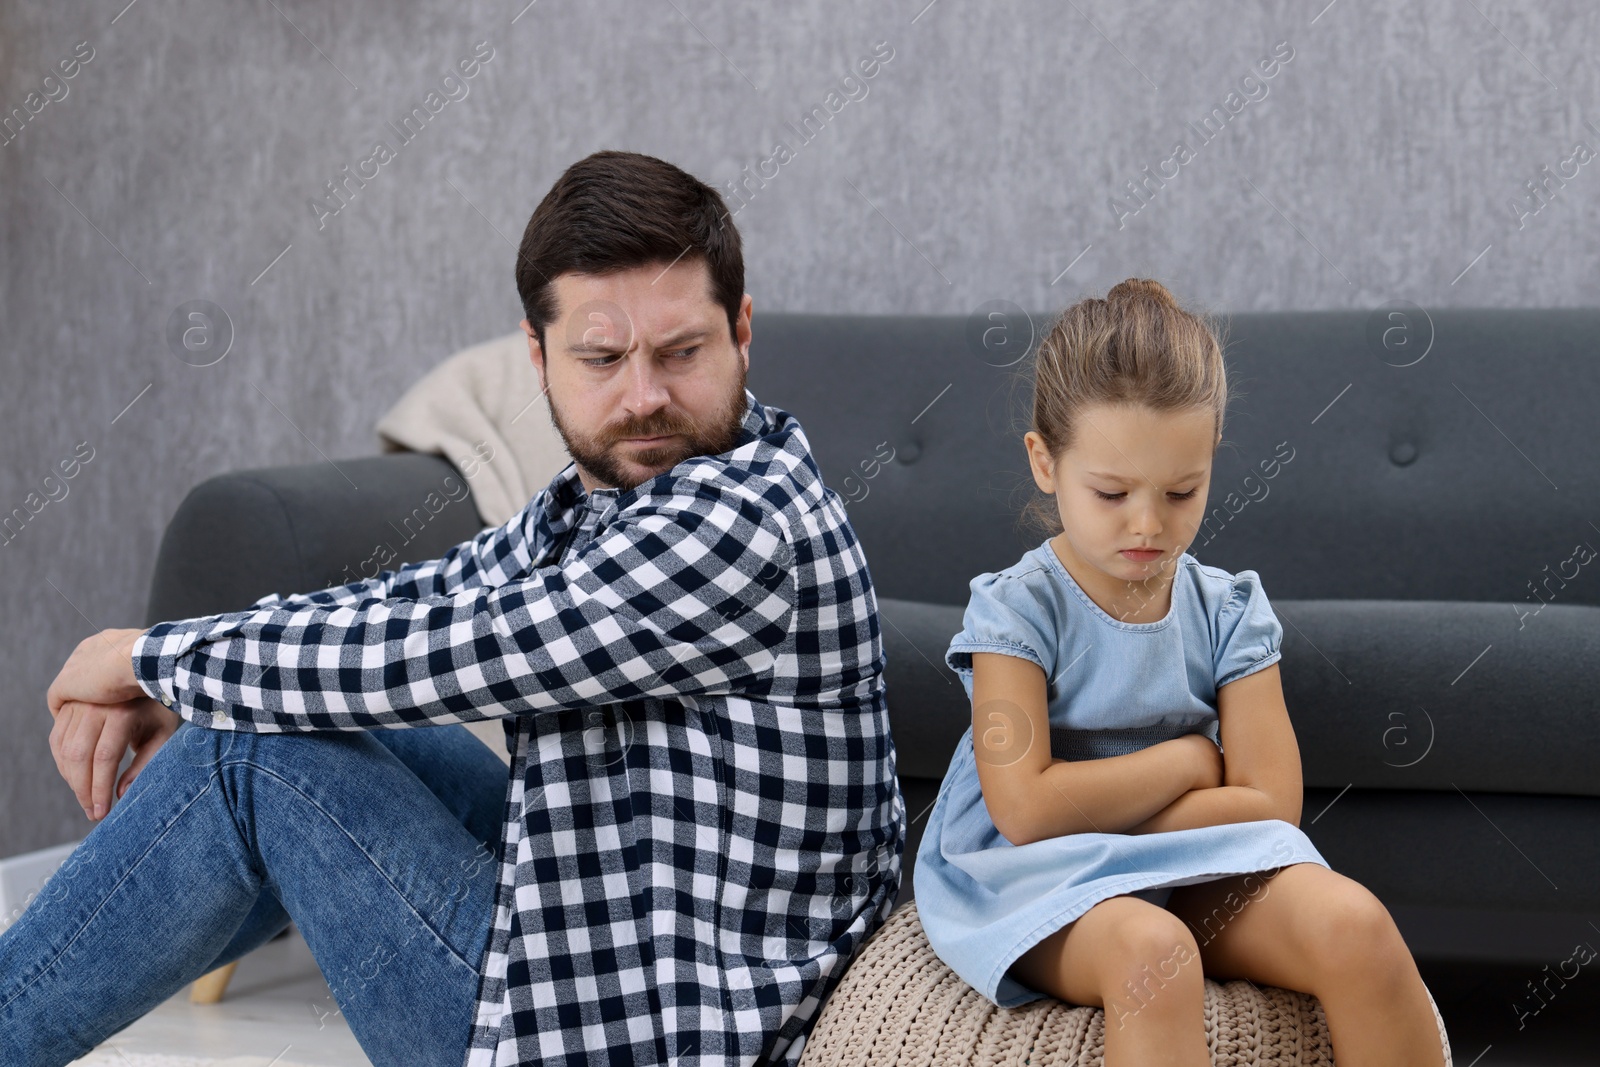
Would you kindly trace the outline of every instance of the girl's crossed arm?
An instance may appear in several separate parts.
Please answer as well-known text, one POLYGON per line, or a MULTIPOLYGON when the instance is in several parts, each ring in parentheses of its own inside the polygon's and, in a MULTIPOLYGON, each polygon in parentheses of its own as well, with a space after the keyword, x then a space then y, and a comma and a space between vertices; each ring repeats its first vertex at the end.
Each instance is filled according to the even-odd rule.
POLYGON ((1083 762, 1053 759, 1050 753, 1045 673, 1029 659, 997 653, 973 652, 973 746, 983 801, 996 828, 1015 846, 1077 832, 1132 832, 1129 827, 1174 810, 1183 797, 1195 796, 1200 787, 1220 782, 1220 753, 1208 737, 1193 734, 1152 745, 1137 752, 1083 762))
POLYGON ((1298 827, 1303 803, 1303 781, 1298 747, 1283 696, 1277 662, 1222 687, 1217 693, 1220 733, 1225 754, 1223 782, 1220 787, 1191 789, 1153 815, 1125 830, 1129 833, 1151 833, 1263 819, 1280 819, 1298 827))

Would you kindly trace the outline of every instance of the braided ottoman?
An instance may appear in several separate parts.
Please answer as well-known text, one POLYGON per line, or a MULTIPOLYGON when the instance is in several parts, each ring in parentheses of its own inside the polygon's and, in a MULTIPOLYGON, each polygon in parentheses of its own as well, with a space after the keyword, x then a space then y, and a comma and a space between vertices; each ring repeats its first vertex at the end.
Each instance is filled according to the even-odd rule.
MULTIPOLYGON (((825 1003, 803 1049, 798 1067, 1083 1067, 1104 1067, 1104 1014, 1099 1007, 1070 1005, 1048 996, 1011 1009, 997 1008, 938 958, 926 939, 912 900, 898 907, 860 950, 825 1003)), ((1206 1037, 1214 1066, 1330 1067, 1334 1062, 1324 1013, 1315 996, 1239 980, 1222 981, 1204 980, 1206 1037)), ((1451 1059, 1444 1023, 1434 1004, 1448 1067, 1451 1059)))

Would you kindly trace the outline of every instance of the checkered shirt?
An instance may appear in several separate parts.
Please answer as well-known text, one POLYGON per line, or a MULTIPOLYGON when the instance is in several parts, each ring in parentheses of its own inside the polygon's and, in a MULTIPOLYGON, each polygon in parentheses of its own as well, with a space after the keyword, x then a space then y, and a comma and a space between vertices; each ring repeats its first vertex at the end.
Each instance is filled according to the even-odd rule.
POLYGON ((158 623, 137 639, 131 655, 140 687, 200 727, 265 733, 414 727, 501 718, 511 759, 497 895, 464 1066, 796 1064, 821 1007, 860 945, 886 920, 898 896, 906 822, 889 725, 876 594, 840 497, 824 486, 799 421, 748 392, 740 444, 722 455, 693 457, 630 491, 602 487, 585 494, 572 462, 516 516, 431 560, 316 593, 265 596, 243 611, 158 623))

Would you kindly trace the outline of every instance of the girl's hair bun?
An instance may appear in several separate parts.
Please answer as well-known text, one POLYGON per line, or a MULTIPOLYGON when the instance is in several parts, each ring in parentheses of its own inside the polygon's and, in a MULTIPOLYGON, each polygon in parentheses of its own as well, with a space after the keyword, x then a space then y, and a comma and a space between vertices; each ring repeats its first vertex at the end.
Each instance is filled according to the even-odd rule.
POLYGON ((1106 298, 1107 303, 1116 306, 1124 306, 1142 299, 1148 299, 1159 305, 1178 310, 1177 301, 1166 287, 1152 278, 1127 278, 1113 286, 1109 291, 1106 298))

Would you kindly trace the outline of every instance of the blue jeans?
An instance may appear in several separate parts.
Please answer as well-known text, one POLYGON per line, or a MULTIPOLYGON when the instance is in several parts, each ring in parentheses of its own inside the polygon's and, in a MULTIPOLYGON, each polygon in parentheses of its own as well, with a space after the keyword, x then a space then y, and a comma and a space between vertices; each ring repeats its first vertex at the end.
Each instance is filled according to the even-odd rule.
POLYGON ((277 734, 209 730, 184 721, 11 926, 0 934, 0 1066, 58 1067, 84 1055, 204 974, 263 945, 294 919, 337 1003, 310 1006, 322 1017, 340 1012, 374 1065, 459 1067, 466 1056, 479 976, 492 922, 508 771, 504 762, 464 726, 277 734))

